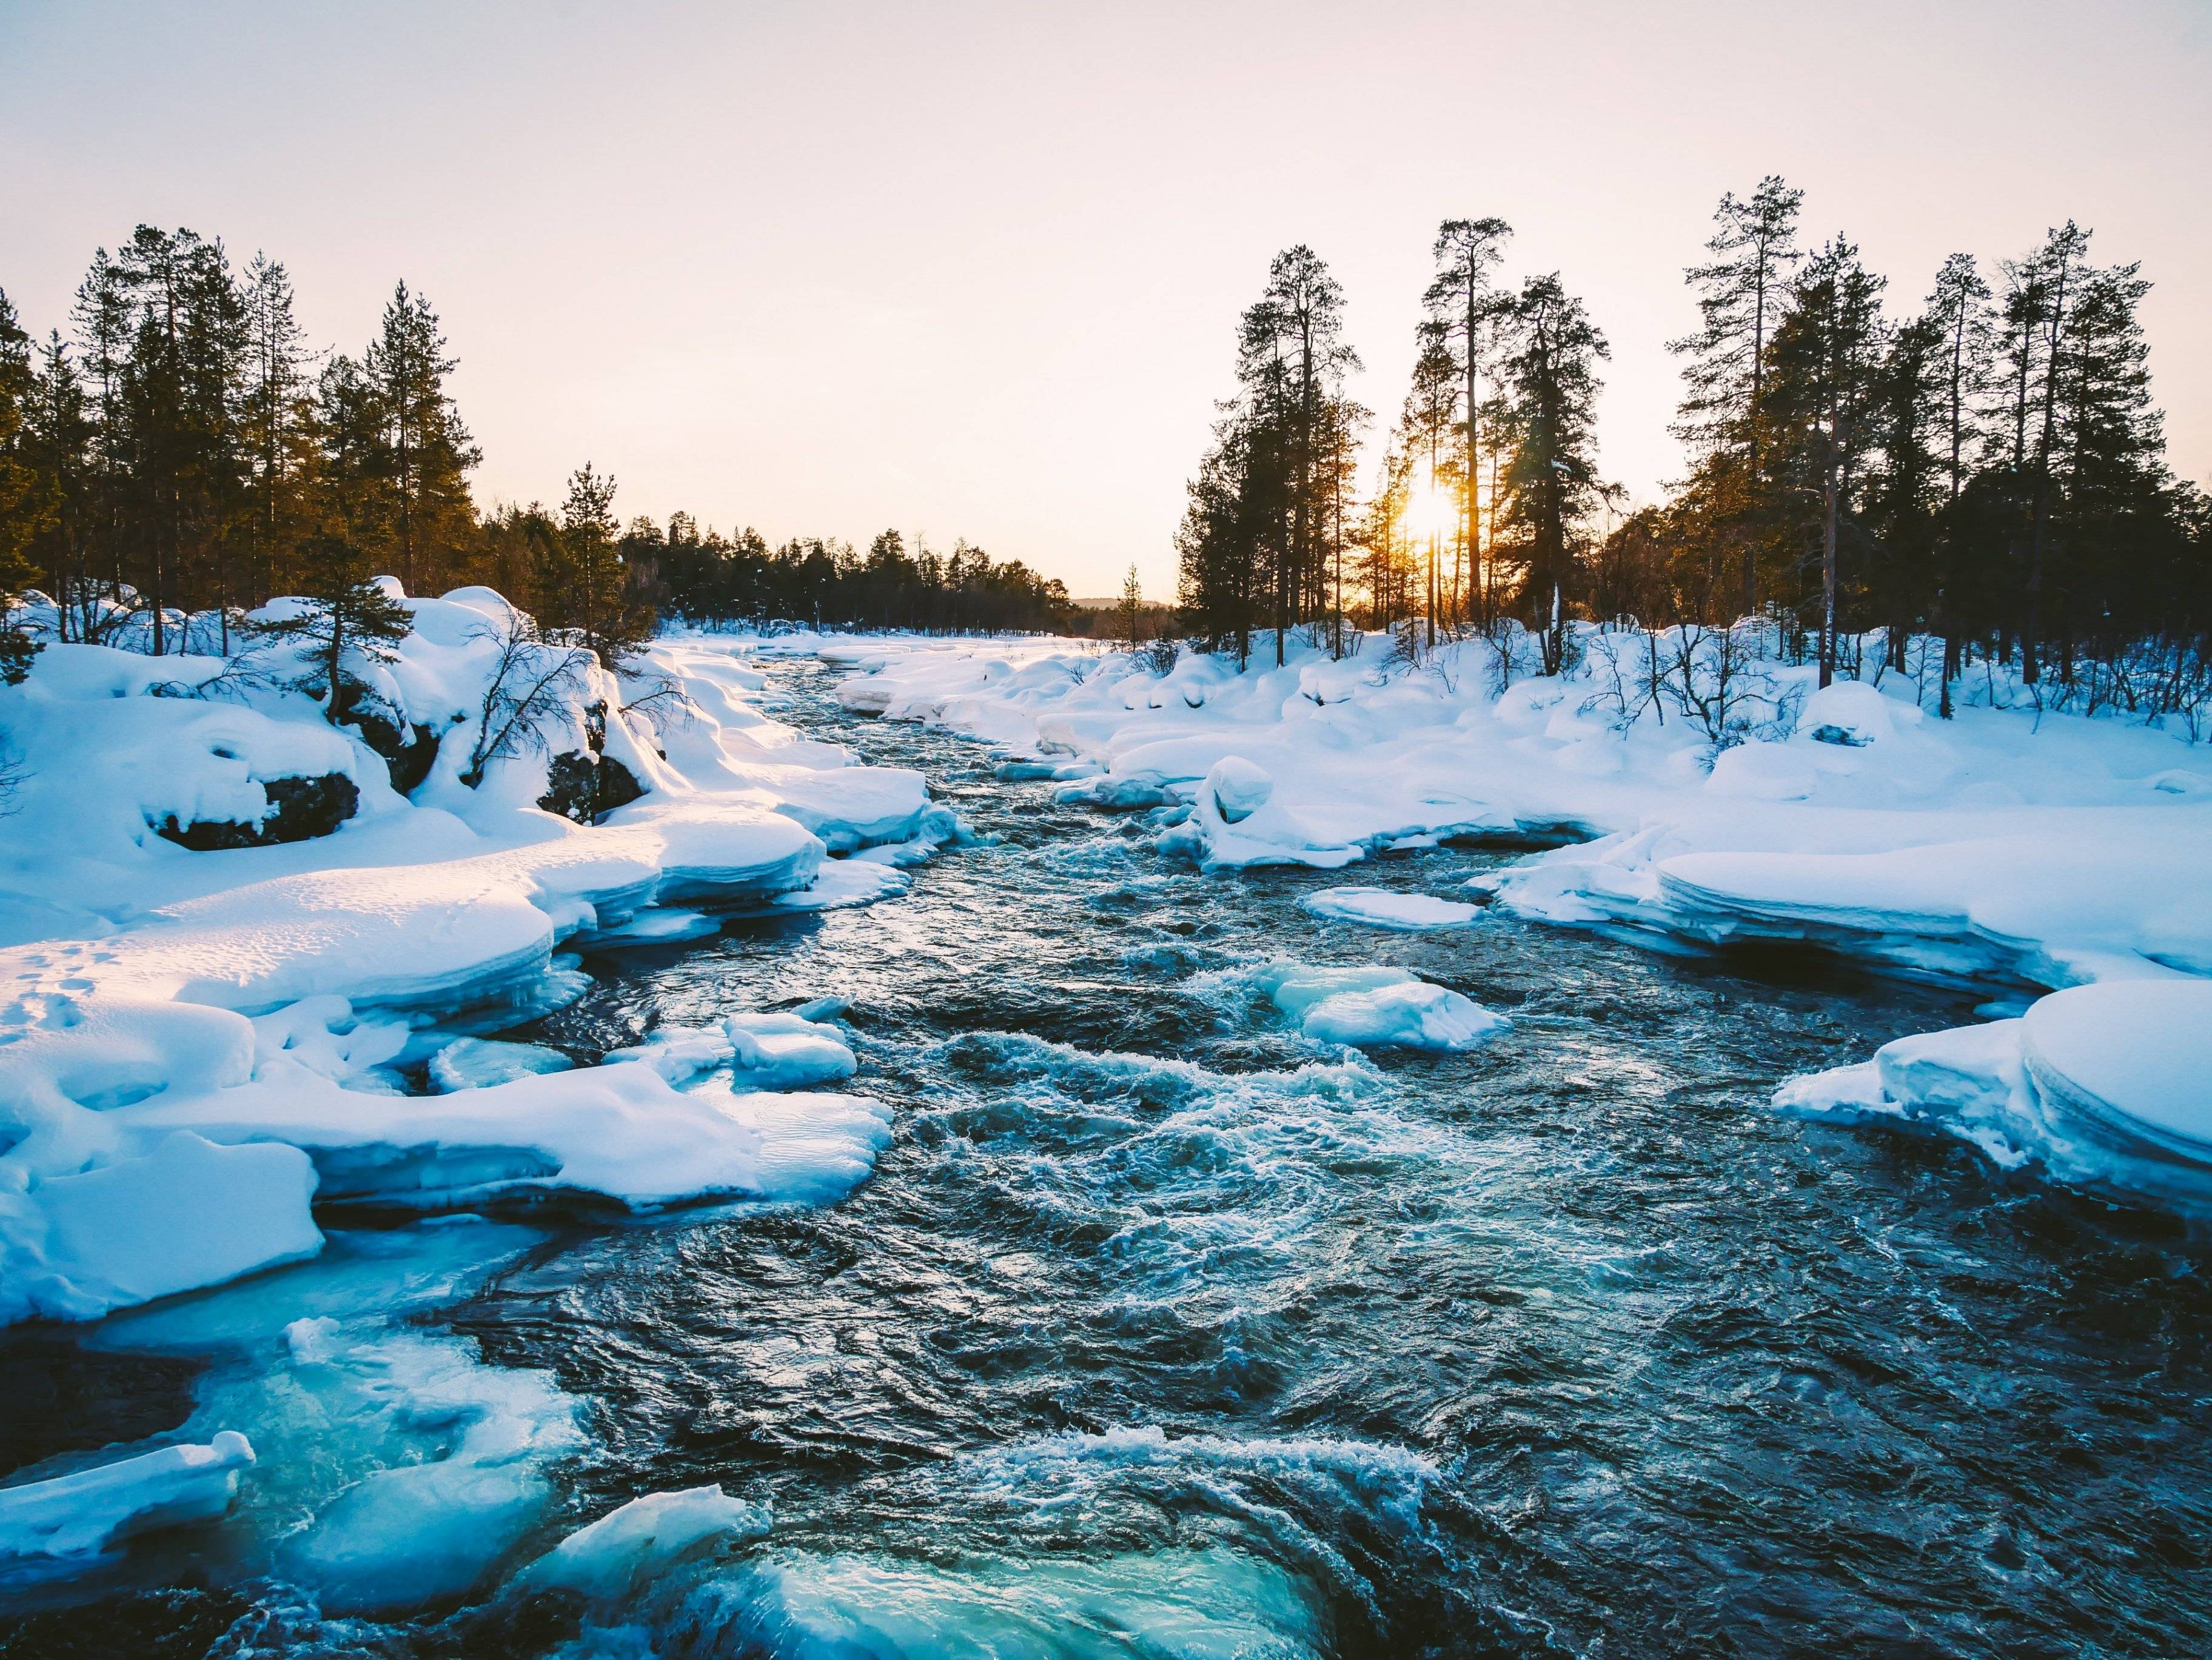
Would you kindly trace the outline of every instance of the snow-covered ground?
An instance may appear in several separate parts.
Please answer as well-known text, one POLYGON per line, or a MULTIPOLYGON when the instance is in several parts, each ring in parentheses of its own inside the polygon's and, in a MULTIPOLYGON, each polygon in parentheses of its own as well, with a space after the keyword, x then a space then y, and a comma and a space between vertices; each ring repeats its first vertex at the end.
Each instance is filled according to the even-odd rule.
MULTIPOLYGON (((2055 1067, 2010 1066, 2021 1093, 2002 1137, 1990 1127, 1993 1085, 1972 1111, 1942 1093, 1914 1095, 1888 1063, 1838 1085, 1792 1085, 1782 1098, 1800 1110, 1831 1097, 1966 1137, 2013 1165, 2033 1162, 2063 1181, 2173 1199, 2212 1197, 2212 1022, 2177 1012, 2212 976, 2212 752, 2130 721, 2037 711, 2026 690, 1978 672, 1954 720, 1939 721, 1904 675, 1817 687, 1813 668, 1735 665, 1738 718, 1714 719, 1711 646, 1697 672, 1680 637, 1583 632, 1578 666, 1557 678, 1506 672, 1488 642, 1448 643, 1416 666, 1372 635, 1341 660, 1301 640, 1279 669, 1264 636, 1246 673, 1224 658, 1183 653, 1165 672, 1148 657, 1047 642, 845 641, 822 643, 823 656, 860 672, 840 694, 854 710, 939 723, 1002 746, 1023 775, 1065 777, 1062 797, 1109 812, 1153 811, 1160 844, 1217 870, 1278 862, 1339 870, 1381 853, 1463 837, 1565 842, 1478 879, 1474 893, 1383 894, 1348 883, 1309 902, 1321 916, 1385 928, 1469 926, 1474 900, 1552 922, 1608 930, 1668 950, 1796 941, 1901 972, 1988 987, 1995 1012, 2015 1011, 2037 992, 2094 984, 2100 999, 2072 1030, 2073 1077, 2100 1075, 2099 1061, 2155 1040, 2173 1061, 2151 1081, 2113 1092, 2061 1083, 2055 1067), (2066 1123, 2101 1116, 2100 1137, 2036 1130, 2045 1107, 2066 1123)), ((1424 993, 1405 987, 1362 988, 1329 1000, 1401 1001, 1424 993)), ((1973 1049, 2000 1028, 1973 1028, 1939 1041, 1973 1049)))
POLYGON ((410 602, 416 626, 389 663, 356 662, 372 714, 428 761, 405 795, 362 725, 333 727, 313 695, 208 658, 148 658, 94 646, 50 645, 23 685, 0 690, 0 723, 21 777, 0 842, 0 1318, 84 1318, 313 1254, 322 1243, 310 1201, 368 1200, 432 1211, 565 1189, 644 1208, 713 1197, 833 1197, 865 1177, 887 1134, 883 1110, 857 1096, 772 1092, 849 1075, 852 1058, 831 1033, 784 1015, 732 1035, 717 1057, 733 1087, 679 1089, 661 1069, 624 1062, 567 1069, 560 1057, 471 1039, 570 1001, 587 983, 556 947, 572 934, 604 943, 688 937, 714 925, 701 908, 855 903, 898 890, 908 863, 955 832, 916 772, 855 766, 841 749, 805 740, 755 707, 760 678, 721 642, 658 644, 641 676, 574 670, 503 750, 488 745, 505 663, 510 690, 560 663, 551 647, 501 653, 512 612, 482 589, 410 602), (545 810, 563 772, 623 771, 632 798, 586 824, 545 810), (355 806, 329 833, 240 846, 276 824, 305 780, 355 806), (426 1064, 438 1094, 410 1093, 402 1077, 426 1064), (179 845, 210 825, 233 846, 179 845))

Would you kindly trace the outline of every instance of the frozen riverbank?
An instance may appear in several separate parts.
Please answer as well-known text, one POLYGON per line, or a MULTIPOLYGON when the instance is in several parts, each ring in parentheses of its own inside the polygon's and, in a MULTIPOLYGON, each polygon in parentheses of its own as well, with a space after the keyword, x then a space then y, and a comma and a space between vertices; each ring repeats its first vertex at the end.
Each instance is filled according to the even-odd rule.
POLYGON ((445 1044, 558 1007, 586 983, 556 949, 571 936, 616 942, 696 933, 697 908, 839 903, 894 890, 879 868, 856 891, 835 856, 884 846, 916 859, 953 832, 915 772, 862 767, 763 715, 749 699, 759 679, 721 648, 660 645, 627 678, 518 637, 499 597, 473 589, 442 600, 407 600, 416 624, 388 665, 363 664, 362 721, 334 728, 309 696, 212 659, 146 659, 94 646, 50 646, 23 686, 0 690, 0 717, 23 760, 18 811, 0 822, 0 915, 21 941, 0 951, 0 1319, 83 1318, 313 1253, 319 1241, 310 1204, 347 1199, 433 1208, 565 1192, 642 1209, 706 1197, 830 1195, 864 1176, 884 1130, 868 1104, 841 1097, 683 1093, 648 1067, 601 1066, 425 1097, 422 1068, 445 1044), (201 848, 185 833, 213 824, 234 844, 270 830, 302 780, 343 780, 352 814, 295 839, 201 848), (562 776, 621 769, 623 804, 562 818, 562 776), (379 731, 412 731, 413 785, 368 740, 379 731), (559 676, 559 694, 519 708, 515 689, 559 676), (525 735, 501 748, 487 735, 502 721, 525 735))
MULTIPOLYGON (((1734 694, 1747 723, 1717 750, 1696 705, 1622 684, 1657 648, 1640 636, 1589 634, 1575 672, 1501 682, 1504 660, 1483 640, 1444 645, 1420 666, 1394 658, 1388 639, 1366 635, 1344 660, 1301 642, 1285 666, 1237 672, 1227 659, 1184 653, 1165 667, 1143 654, 1073 652, 1054 642, 836 642, 818 646, 825 659, 860 671, 840 695, 856 711, 940 724, 1077 774, 1062 795, 1106 810, 1152 812, 1162 845, 1212 871, 1289 863, 1332 870, 1437 842, 1565 838, 1570 843, 1484 873, 1467 893, 1399 897, 1369 920, 1388 927, 1464 923, 1469 897, 1547 922, 1601 929, 1672 950, 1787 944, 2008 998, 2094 982, 2193 984, 2212 971, 2212 764, 2202 747, 2137 725, 2014 708, 1994 681, 1950 722, 1933 719, 1905 676, 1816 688, 1812 669, 1750 665, 1734 694)), ((2085 1171, 2045 1137, 2015 1157, 2077 1182, 2085 1171)), ((2212 1039, 2201 1022, 2168 1034, 2212 1077, 2212 1039)), ((2168 1152, 2197 1174, 2212 1178, 2212 1141, 2186 1137, 2168 1152)), ((1984 1141, 1980 1128, 1933 1110, 1895 1116, 1984 1141)), ((2124 1188, 2141 1171, 2093 1153, 2096 1177, 2124 1188)), ((1324 914, 1358 916, 1354 887, 1316 897, 1324 914)))

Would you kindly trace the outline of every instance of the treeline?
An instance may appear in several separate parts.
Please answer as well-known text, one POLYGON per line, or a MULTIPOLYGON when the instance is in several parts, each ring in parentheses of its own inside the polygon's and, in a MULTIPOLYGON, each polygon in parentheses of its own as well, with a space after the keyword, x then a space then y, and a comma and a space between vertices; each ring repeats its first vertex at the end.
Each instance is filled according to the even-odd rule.
MULTIPOLYGON (((1502 286, 1493 277, 1511 232, 1497 219, 1445 222, 1437 239, 1412 382, 1365 500, 1351 501, 1349 482, 1364 413, 1346 395, 1341 293, 1310 249, 1285 252, 1239 326, 1238 382, 1194 478, 1179 541, 1182 599, 1189 623, 1210 642, 1247 652, 1255 629, 1293 628, 1397 627, 1409 648, 1511 622, 1537 638, 1547 672, 1560 668, 1574 621, 1762 627, 1778 654, 1855 673, 1857 641, 1877 632, 1899 666, 1912 635, 1944 640, 1942 703, 1970 655, 2009 665, 2025 684, 2069 686, 2143 656, 2203 664, 2212 622, 2212 512, 2203 492, 2169 472, 2138 313, 2148 285, 2136 265, 2098 264, 2087 234, 2070 222, 1986 274, 1972 254, 1951 255, 1921 301, 1899 314, 1846 238, 1806 247, 1799 228, 1802 193, 1770 177, 1746 200, 1723 198, 1705 262, 1689 271, 1701 325, 1673 346, 1685 366, 1677 433, 1689 449, 1688 473, 1663 503, 1630 513, 1597 471, 1594 409, 1607 343, 1557 274, 1502 286)), ((2137 677, 2121 689, 2127 700, 2165 695, 2137 677)))
POLYGON ((963 539, 941 556, 919 539, 910 552, 900 531, 884 530, 861 555, 849 543, 820 538, 791 539, 773 550, 750 528, 731 538, 700 530, 688 514, 678 513, 664 529, 644 519, 634 520, 619 547, 643 594, 666 613, 709 627, 789 621, 817 627, 909 629, 934 632, 1063 631, 1077 616, 1062 582, 1033 573, 1019 560, 996 562, 963 539))
POLYGON ((66 322, 34 342, 0 292, 0 668, 19 670, 36 643, 18 626, 21 597, 35 590, 54 603, 41 612, 52 637, 127 645, 154 653, 228 648, 237 619, 275 596, 299 593, 370 617, 369 578, 388 573, 415 594, 480 582, 497 586, 554 634, 574 637, 612 660, 651 635, 660 612, 708 623, 788 619, 818 625, 1002 629, 1056 627, 1067 613, 1065 592, 1014 562, 999 564, 963 542, 940 556, 886 532, 864 557, 842 542, 791 542, 771 552, 752 530, 726 540, 678 513, 665 530, 614 514, 615 480, 586 465, 571 477, 562 504, 477 509, 467 478, 481 455, 448 390, 455 362, 428 300, 399 283, 367 346, 355 356, 310 348, 284 265, 260 253, 239 271, 219 240, 142 225, 116 252, 97 252, 66 322))

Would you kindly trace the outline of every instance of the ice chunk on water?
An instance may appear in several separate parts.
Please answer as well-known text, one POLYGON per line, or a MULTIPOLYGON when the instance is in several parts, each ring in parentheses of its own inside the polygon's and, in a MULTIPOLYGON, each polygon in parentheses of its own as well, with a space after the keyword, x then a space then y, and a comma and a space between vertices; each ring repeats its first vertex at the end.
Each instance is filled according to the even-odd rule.
POLYGON ((520 1576, 524 1588, 559 1588, 579 1591, 597 1602, 628 1602, 674 1563, 714 1541, 758 1538, 768 1533, 771 1521, 767 1507, 727 1497, 718 1484, 649 1495, 629 1502, 568 1536, 520 1576))
POLYGON ((910 880, 902 870, 884 863, 848 858, 824 861, 812 883, 805 888, 777 896, 770 908, 781 911, 817 911, 865 904, 905 892, 910 880))
POLYGON ((1247 981, 1285 1014, 1299 1019, 1317 1003, 1340 994, 1367 991, 1416 982, 1418 976, 1409 970, 1398 967, 1315 965, 1295 962, 1278 962, 1233 976, 1247 981))
POLYGON ((576 944, 599 951, 629 946, 677 944, 719 933, 723 925, 720 917, 692 909, 654 907, 642 909, 619 924, 586 931, 574 937, 576 944))
POLYGON ((271 1458, 272 1491, 255 1495, 266 1523, 295 1507, 313 1515, 311 1525, 285 1539, 276 1554, 285 1575, 314 1588, 327 1611, 408 1607, 465 1591, 535 1523, 553 1497, 544 1467, 584 1445, 575 1402, 545 1372, 484 1366, 467 1341, 426 1334, 380 1329, 362 1332, 326 1316, 300 1320, 286 1330, 291 1364, 272 1377, 252 1379, 241 1393, 258 1396, 270 1437, 291 1443, 289 1457, 271 1458))
POLYGON ((1443 1051, 1467 1050, 1489 1040, 1510 1025, 1507 1018, 1444 987, 1417 982, 1358 992, 1345 992, 1323 1000, 1306 1012, 1301 1027, 1307 1036, 1328 1042, 1368 1047, 1398 1047, 1443 1051))
POLYGON ((1427 896, 1363 886, 1339 886, 1317 891, 1306 896, 1305 906, 1319 915, 1396 931, 1419 931, 1468 926, 1480 915, 1479 906, 1427 896))
POLYGON ((1396 1047, 1452 1051, 1471 1049, 1495 1036, 1510 1024, 1507 1018, 1448 988, 1423 982, 1408 970, 1386 966, 1330 966, 1280 962, 1238 975, 1299 1024, 1304 1034, 1324 1042, 1369 1047, 1396 1047))
POLYGON ((1048 1656, 1068 1660, 1300 1660, 1328 1651, 1328 1627, 1313 1593, 1301 1580, 1272 1563, 1222 1547, 1115 1554, 1090 1560, 981 1558, 951 1568, 931 1562, 849 1554, 778 1554, 694 1593, 685 1610, 694 1628, 776 1654, 904 1660, 946 1656, 1048 1656))
POLYGON ((95 1557, 131 1534, 222 1516, 236 1497, 241 1471, 255 1463, 255 1452, 245 1434, 223 1430, 206 1443, 173 1445, 60 1476, 0 1490, 0 1584, 6 1584, 27 1559, 81 1559, 95 1557))
POLYGON ((743 1085, 757 1089, 796 1089, 851 1077, 858 1067, 854 1054, 831 1028, 792 1013, 738 1013, 726 1018, 723 1027, 732 1048, 733 1067, 743 1085))
POLYGON ((449 1092, 506 1083, 520 1078, 565 1071, 574 1067, 574 1060, 558 1050, 539 1045, 463 1037, 441 1049, 429 1061, 429 1076, 440 1091, 449 1092))

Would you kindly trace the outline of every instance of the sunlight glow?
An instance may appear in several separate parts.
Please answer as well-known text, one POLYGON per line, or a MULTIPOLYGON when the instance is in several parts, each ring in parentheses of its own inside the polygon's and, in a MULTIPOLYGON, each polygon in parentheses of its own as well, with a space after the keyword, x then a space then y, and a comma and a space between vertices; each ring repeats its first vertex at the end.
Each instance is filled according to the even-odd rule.
POLYGON ((1460 508, 1455 496, 1432 481, 1412 489, 1405 512, 1405 524, 1408 534, 1418 539, 1449 537, 1459 524, 1460 508))

